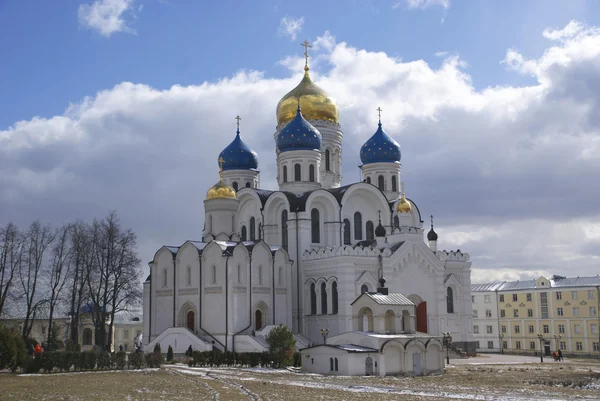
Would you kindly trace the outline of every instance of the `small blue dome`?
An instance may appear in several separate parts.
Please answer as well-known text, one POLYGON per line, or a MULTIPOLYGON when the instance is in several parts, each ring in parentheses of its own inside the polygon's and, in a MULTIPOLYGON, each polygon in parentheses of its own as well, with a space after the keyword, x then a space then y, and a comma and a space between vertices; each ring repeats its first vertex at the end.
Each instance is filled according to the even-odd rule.
POLYGON ((258 158, 256 153, 241 139, 239 129, 236 131, 236 136, 234 139, 220 154, 218 159, 223 158, 223 170, 256 170, 258 167, 258 158))
POLYGON ((360 153, 360 158, 363 164, 367 164, 385 162, 400 162, 401 158, 401 149, 399 144, 384 131, 383 131, 381 122, 379 122, 377 131, 373 135, 361 148, 360 153))
POLYGON ((321 133, 302 116, 300 107, 298 107, 296 115, 289 123, 282 128, 277 137, 277 146, 281 152, 296 150, 320 150, 322 141, 321 133))

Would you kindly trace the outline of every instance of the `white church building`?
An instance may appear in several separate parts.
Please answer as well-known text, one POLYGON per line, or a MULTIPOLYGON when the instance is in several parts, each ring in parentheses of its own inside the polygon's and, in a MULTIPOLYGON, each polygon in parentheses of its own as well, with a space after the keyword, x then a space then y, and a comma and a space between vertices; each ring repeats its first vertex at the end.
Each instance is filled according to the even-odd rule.
MULTIPOLYGON (((150 350, 159 342, 163 350, 172 345, 175 353, 183 353, 191 345, 194 350, 264 351, 268 348, 265 336, 274 325, 285 324, 295 333, 298 350, 322 342, 321 329, 327 329, 331 340, 342 334, 352 332, 357 339, 365 333, 407 333, 412 326, 412 336, 436 337, 439 341, 443 332, 450 332, 455 346, 474 352, 469 254, 458 251, 439 251, 432 221, 429 231, 415 202, 405 197, 401 180, 401 146, 383 130, 381 119, 373 134, 360 150, 362 182, 342 185, 342 133, 336 102, 311 80, 307 61, 302 81, 280 100, 277 106, 277 129, 274 133, 278 189, 259 188, 258 156, 241 138, 239 126, 234 139, 219 155, 220 181, 208 190, 204 203, 205 223, 201 240, 188 241, 178 246, 162 246, 150 263, 150 274, 144 285, 144 344, 150 350), (369 313, 379 316, 373 309, 352 307, 364 293, 377 293, 379 279, 385 277, 390 294, 401 294, 414 305, 397 316, 394 307, 382 311, 389 326, 375 327, 369 324, 369 313)), ((372 347, 381 346, 380 342, 372 342, 372 347)))

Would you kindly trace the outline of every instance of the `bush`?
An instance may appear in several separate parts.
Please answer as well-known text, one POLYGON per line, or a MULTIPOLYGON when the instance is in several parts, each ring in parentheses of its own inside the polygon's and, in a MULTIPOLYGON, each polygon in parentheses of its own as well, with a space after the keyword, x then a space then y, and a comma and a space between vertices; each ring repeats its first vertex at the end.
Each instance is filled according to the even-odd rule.
POLYGON ((130 369, 140 369, 145 366, 144 354, 141 352, 133 351, 135 352, 130 353, 128 357, 127 364, 130 369))
POLYGON ((95 351, 88 351, 81 354, 85 354, 85 369, 88 370, 92 370, 96 368, 97 355, 95 351))
POLYGON ((162 353, 161 350, 161 348, 160 343, 157 343, 154 348, 153 352, 156 353, 162 353))
POLYGON ((192 345, 190 345, 185 353, 185 356, 190 357, 192 357, 193 349, 192 350, 192 345))
POLYGON ((300 353, 299 352, 295 352, 293 355, 293 366, 296 367, 301 367, 302 365, 302 358, 300 353))
POLYGON ((115 369, 121 370, 125 369, 125 368, 127 364, 127 355, 124 351, 120 351, 113 354, 114 357, 114 361, 113 365, 117 368, 115 369))
POLYGON ((19 333, 14 332, 3 326, 0 326, 0 369, 10 368, 14 372, 17 368, 23 366, 26 354, 25 343, 19 333))
POLYGON ((111 367, 111 362, 110 353, 107 351, 103 351, 97 354, 97 365, 98 369, 102 370, 105 369, 110 369, 111 367))
POLYGON ((55 351, 59 350, 62 346, 62 342, 59 339, 58 328, 56 324, 52 324, 52 327, 50 331, 50 336, 49 341, 45 344, 43 346, 44 350, 47 351, 55 351))
POLYGON ((56 359, 55 352, 51 351, 46 351, 42 353, 41 354, 41 367, 43 368, 44 372, 49 373, 53 371, 56 364, 56 359))
MULTIPOLYGON (((153 352, 145 355, 145 362, 147 367, 152 368, 159 368, 164 361, 162 354, 153 352)), ((141 354, 143 353, 138 353, 141 354)))
MULTIPOLYGON (((273 366, 278 368, 292 365, 295 345, 295 340, 291 331, 285 325, 280 325, 277 327, 272 329, 266 338, 269 345, 269 350, 273 365, 273 366)), ((264 362, 262 366, 265 366, 264 362)))
POLYGON ((165 359, 169 362, 172 362, 173 360, 173 350, 171 345, 169 345, 167 355, 167 359, 165 359))
POLYGON ((41 354, 38 354, 33 357, 27 357, 25 361, 25 373, 39 373, 39 372, 42 367, 42 359, 41 354))

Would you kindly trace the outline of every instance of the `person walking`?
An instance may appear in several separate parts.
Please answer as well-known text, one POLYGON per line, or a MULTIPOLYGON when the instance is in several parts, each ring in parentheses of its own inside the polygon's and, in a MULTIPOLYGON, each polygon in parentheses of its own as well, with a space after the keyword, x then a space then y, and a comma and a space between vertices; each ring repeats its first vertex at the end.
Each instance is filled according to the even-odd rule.
POLYGON ((558 353, 558 359, 559 361, 563 361, 562 351, 559 348, 558 353))

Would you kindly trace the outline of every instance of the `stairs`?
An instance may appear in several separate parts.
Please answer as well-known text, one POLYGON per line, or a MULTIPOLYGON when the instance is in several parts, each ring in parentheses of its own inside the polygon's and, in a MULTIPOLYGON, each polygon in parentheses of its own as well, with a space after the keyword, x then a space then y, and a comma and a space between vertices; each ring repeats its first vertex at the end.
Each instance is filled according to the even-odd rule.
POLYGON ((449 352, 448 353, 451 359, 464 359, 468 358, 468 357, 467 353, 460 348, 452 344, 451 344, 449 348, 449 352))

